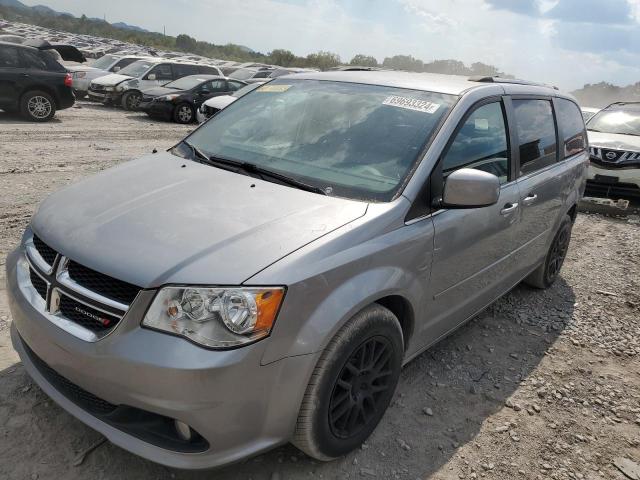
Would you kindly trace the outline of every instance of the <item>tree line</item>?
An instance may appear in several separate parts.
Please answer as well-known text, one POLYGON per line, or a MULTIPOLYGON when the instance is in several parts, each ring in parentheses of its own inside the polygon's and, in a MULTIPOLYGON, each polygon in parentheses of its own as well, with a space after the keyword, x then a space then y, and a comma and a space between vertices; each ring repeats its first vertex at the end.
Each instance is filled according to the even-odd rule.
POLYGON ((0 5, 0 17, 10 21, 16 21, 67 32, 109 38, 156 49, 181 51, 218 59, 271 64, 286 67, 302 67, 326 70, 343 65, 370 67, 409 71, 465 75, 493 75, 508 76, 494 66, 476 62, 468 66, 457 60, 437 60, 426 63, 409 55, 398 55, 387 57, 380 63, 375 57, 359 53, 345 63, 337 53, 321 51, 304 56, 298 56, 286 49, 275 49, 267 53, 257 52, 237 44, 218 45, 204 41, 200 41, 186 34, 171 36, 153 32, 144 32, 115 27, 104 20, 88 18, 84 15, 77 17, 66 14, 53 14, 30 8, 17 8, 0 5))

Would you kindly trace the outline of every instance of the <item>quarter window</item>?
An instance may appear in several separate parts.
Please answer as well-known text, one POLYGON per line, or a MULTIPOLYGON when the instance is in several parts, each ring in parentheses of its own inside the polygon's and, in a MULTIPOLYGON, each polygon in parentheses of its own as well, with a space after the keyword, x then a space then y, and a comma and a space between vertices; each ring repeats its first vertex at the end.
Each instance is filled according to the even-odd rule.
POLYGON ((577 154, 585 150, 587 144, 585 127, 582 115, 580 110, 576 104, 568 100, 559 98, 555 100, 558 122, 561 128, 564 146, 563 159, 577 154))
POLYGON ((555 124, 552 106, 550 100, 539 100, 513 100, 513 105, 515 112, 515 118, 519 143, 520 169, 520 175, 526 175, 556 162, 557 154, 557 142, 555 124))
POLYGON ((507 182, 509 177, 509 153, 506 124, 501 102, 494 102, 477 108, 466 120, 456 135, 443 160, 443 175, 446 176, 455 170, 463 168, 472 168, 492 173, 500 179, 501 184, 507 182))
POLYGON ((21 66, 17 48, 11 47, 0 47, 0 68, 17 68, 21 66))
POLYGON ((25 49, 21 52, 28 68, 42 70, 47 70, 47 64, 43 58, 34 51, 29 50, 25 49))

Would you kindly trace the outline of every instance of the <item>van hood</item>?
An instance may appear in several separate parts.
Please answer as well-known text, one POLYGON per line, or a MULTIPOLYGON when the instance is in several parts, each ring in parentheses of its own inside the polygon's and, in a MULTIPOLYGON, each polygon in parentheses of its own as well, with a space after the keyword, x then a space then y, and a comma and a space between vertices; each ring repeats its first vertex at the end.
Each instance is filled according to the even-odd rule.
POLYGON ((367 209, 366 203, 321 195, 231 172, 180 158, 168 153, 146 156, 100 173, 52 194, 43 202, 32 220, 31 228, 43 241, 62 254, 92 269, 145 288, 157 287, 168 283, 237 285, 295 250, 364 215, 367 209))
POLYGON ((590 146, 595 147, 638 152, 640 151, 640 136, 620 134, 614 134, 590 131, 588 131, 588 137, 590 146))
POLYGON ((119 84, 126 80, 132 79, 133 77, 125 75, 117 74, 110 74, 98 78, 93 82, 100 85, 105 86, 114 86, 119 84))

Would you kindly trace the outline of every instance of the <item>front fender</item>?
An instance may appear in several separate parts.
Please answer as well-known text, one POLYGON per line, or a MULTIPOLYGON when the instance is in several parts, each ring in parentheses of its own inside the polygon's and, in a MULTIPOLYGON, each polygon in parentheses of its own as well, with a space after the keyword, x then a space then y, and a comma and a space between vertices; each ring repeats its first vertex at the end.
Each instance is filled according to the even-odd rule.
POLYGON ((386 296, 396 295, 405 299, 413 310, 419 299, 420 282, 405 270, 388 266, 366 271, 345 280, 338 286, 331 281, 331 289, 323 299, 309 312, 309 290, 314 289, 314 285, 308 283, 288 289, 287 296, 291 301, 284 304, 271 338, 263 356, 262 363, 267 364, 285 357, 315 353, 323 350, 340 328, 357 313, 369 305, 386 296))

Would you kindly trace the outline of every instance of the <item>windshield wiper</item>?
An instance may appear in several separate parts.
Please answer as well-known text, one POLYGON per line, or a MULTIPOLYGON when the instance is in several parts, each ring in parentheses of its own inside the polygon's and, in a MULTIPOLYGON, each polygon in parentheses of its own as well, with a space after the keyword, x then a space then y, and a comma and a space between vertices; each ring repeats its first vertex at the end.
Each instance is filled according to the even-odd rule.
POLYGON ((303 182, 289 176, 268 170, 249 162, 243 162, 232 160, 226 158, 207 155, 194 145, 186 141, 182 141, 191 151, 194 159, 198 159, 201 163, 220 168, 237 173, 242 172, 246 174, 256 173, 262 179, 270 178, 276 180, 281 183, 303 190, 324 195, 329 195, 323 188, 303 182))
POLYGON ((228 159, 221 157, 212 156, 208 159, 211 164, 221 165, 225 167, 231 167, 234 171, 238 172, 239 170, 248 174, 252 173, 256 174, 261 178, 266 180, 268 178, 276 180, 284 184, 303 190, 323 195, 327 195, 327 193, 323 188, 303 182, 292 177, 269 170, 249 162, 242 162, 228 159))

